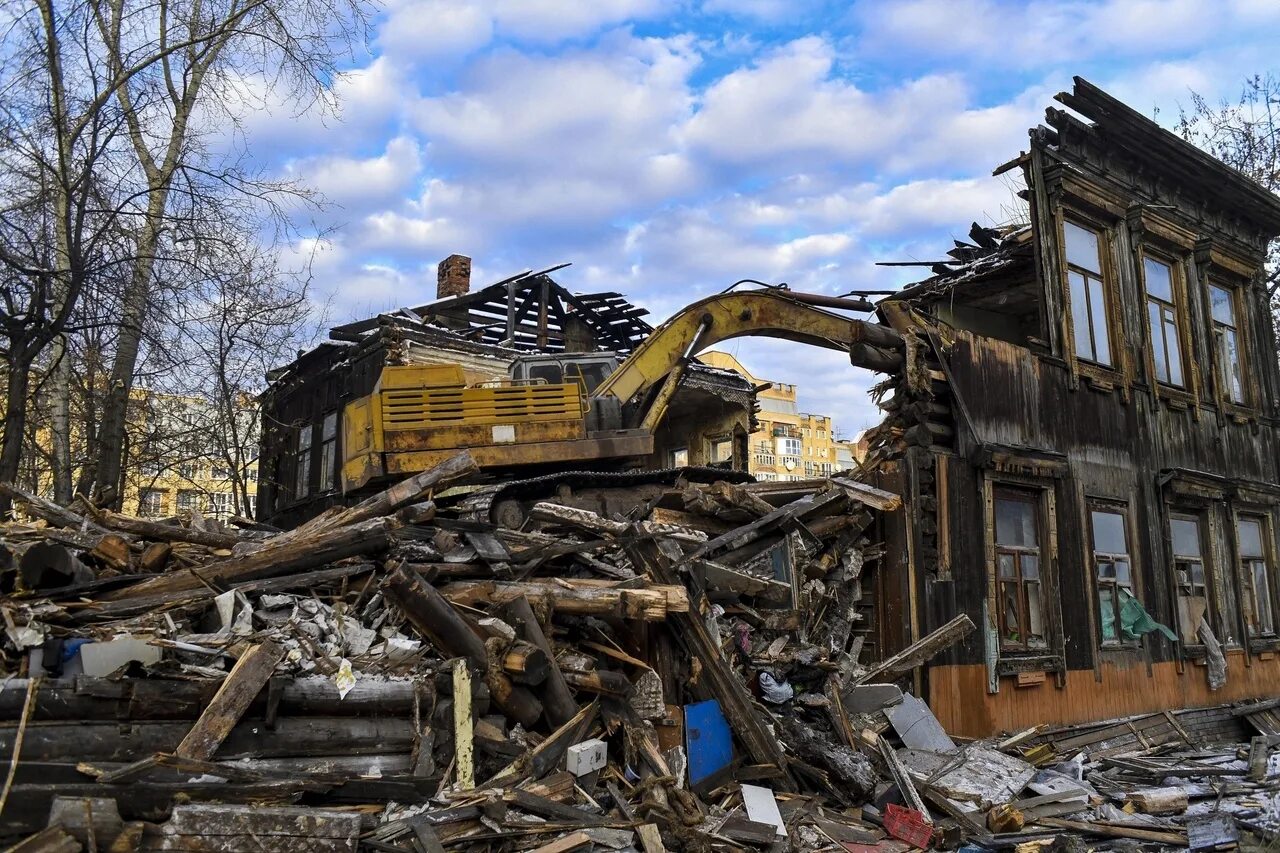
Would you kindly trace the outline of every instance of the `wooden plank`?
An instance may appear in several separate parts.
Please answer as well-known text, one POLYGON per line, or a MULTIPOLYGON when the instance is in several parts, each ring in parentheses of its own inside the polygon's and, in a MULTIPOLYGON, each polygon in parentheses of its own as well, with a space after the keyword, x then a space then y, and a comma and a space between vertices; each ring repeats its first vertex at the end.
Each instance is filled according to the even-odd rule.
POLYGON ((658 826, 652 823, 636 826, 636 832, 638 836, 644 853, 666 853, 666 849, 662 841, 658 826))
POLYGON ((926 662, 935 655, 969 635, 976 627, 967 615, 961 614, 897 654, 868 669, 853 681, 854 685, 866 683, 876 678, 886 678, 893 679, 926 662))
POLYGON ((281 645, 269 640, 252 648, 239 659, 203 713, 175 751, 178 757, 205 760, 211 759, 274 672, 287 650, 281 645))
POLYGON ((475 785, 471 678, 466 658, 459 658, 454 660, 452 672, 455 763, 457 784, 463 790, 472 790, 475 785))
POLYGON ((568 853, 590 847, 593 843, 590 835, 585 832, 579 831, 565 836, 535 849, 530 853, 568 853))
POLYGON ((1054 828, 1071 830, 1094 835, 1117 838, 1127 838, 1185 847, 1187 843, 1186 836, 1180 833, 1138 829, 1140 828, 1088 822, 1073 821, 1057 818, 1044 817, 1035 819, 1036 824, 1054 828))

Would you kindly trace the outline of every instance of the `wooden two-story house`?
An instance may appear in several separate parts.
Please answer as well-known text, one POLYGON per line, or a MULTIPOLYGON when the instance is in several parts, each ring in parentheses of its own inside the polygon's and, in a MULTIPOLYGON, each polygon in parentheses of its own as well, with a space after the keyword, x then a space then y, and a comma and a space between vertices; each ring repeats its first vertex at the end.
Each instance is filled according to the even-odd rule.
POLYGON ((903 491, 907 510, 890 524, 887 562, 880 574, 880 623, 904 633, 882 639, 887 648, 902 647, 960 613, 970 614, 979 629, 920 673, 918 686, 949 732, 976 735, 1280 694, 1280 583, 1276 577, 1280 492, 1280 371, 1264 264, 1268 242, 1280 232, 1280 198, 1079 78, 1030 136, 1030 149, 997 171, 1022 171, 1030 225, 992 230, 977 227, 928 278, 880 305, 881 317, 909 335, 909 367, 887 383, 889 416, 871 439, 890 486, 903 491))

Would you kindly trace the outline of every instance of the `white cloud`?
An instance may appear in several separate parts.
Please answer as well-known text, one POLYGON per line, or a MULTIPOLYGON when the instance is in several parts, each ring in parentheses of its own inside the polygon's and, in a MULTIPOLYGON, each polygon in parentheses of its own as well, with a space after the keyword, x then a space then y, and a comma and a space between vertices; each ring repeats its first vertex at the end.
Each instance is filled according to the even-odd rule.
POLYGON ((402 136, 397 136, 388 141, 384 152, 376 157, 364 159, 341 156, 322 157, 294 164, 289 168, 329 200, 348 209, 392 201, 414 186, 421 166, 420 151, 416 140, 402 136))
POLYGON ((478 4, 461 0, 401 0, 390 5, 388 16, 379 29, 378 42, 383 49, 397 56, 408 57, 416 61, 443 60, 460 58, 487 44, 494 35, 494 24, 491 13, 478 4))
POLYGON ((501 31, 520 38, 549 42, 586 35, 597 30, 627 21, 649 19, 674 10, 679 4, 670 0, 559 0, 495 0, 494 13, 501 31))

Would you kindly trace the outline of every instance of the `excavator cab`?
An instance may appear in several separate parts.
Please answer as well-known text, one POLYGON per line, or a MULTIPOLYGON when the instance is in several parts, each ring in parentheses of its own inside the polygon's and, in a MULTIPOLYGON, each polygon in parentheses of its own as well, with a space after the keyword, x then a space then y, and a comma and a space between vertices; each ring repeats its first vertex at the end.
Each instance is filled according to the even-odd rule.
POLYGON ((518 381, 542 382, 552 385, 575 382, 581 385, 587 397, 593 396, 597 388, 619 368, 619 357, 613 352, 596 352, 592 353, 570 353, 529 355, 518 357, 511 367, 511 378, 518 381))

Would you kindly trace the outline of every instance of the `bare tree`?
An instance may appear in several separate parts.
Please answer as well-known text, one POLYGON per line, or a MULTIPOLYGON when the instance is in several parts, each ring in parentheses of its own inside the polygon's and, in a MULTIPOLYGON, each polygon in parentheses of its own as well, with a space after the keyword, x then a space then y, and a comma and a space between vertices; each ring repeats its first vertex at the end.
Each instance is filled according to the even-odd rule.
MULTIPOLYGON (((1269 73, 1246 79, 1238 100, 1212 105, 1198 93, 1191 93, 1191 107, 1180 109, 1177 131, 1184 138, 1253 179, 1272 192, 1280 192, 1280 79, 1269 73)), ((1280 242, 1273 241, 1268 251, 1267 290, 1273 312, 1280 312, 1280 242)))
POLYGON ((213 199, 234 192, 268 206, 300 190, 288 184, 266 181, 245 166, 231 129, 245 110, 260 109, 275 95, 304 107, 324 97, 340 56, 365 26, 365 0, 39 0, 0 0, 0 19, 6 24, 4 52, 0 52, 0 323, 7 388, 5 435, 0 445, 0 479, 12 479, 20 464, 30 403, 32 370, 39 364, 49 418, 57 499, 68 500, 72 487, 72 376, 67 333, 85 289, 95 276, 118 280, 119 310, 95 441, 97 452, 89 480, 100 493, 119 483, 129 401, 144 343, 159 258, 184 255, 176 243, 218 233, 221 223, 191 218, 191 198, 213 199))

